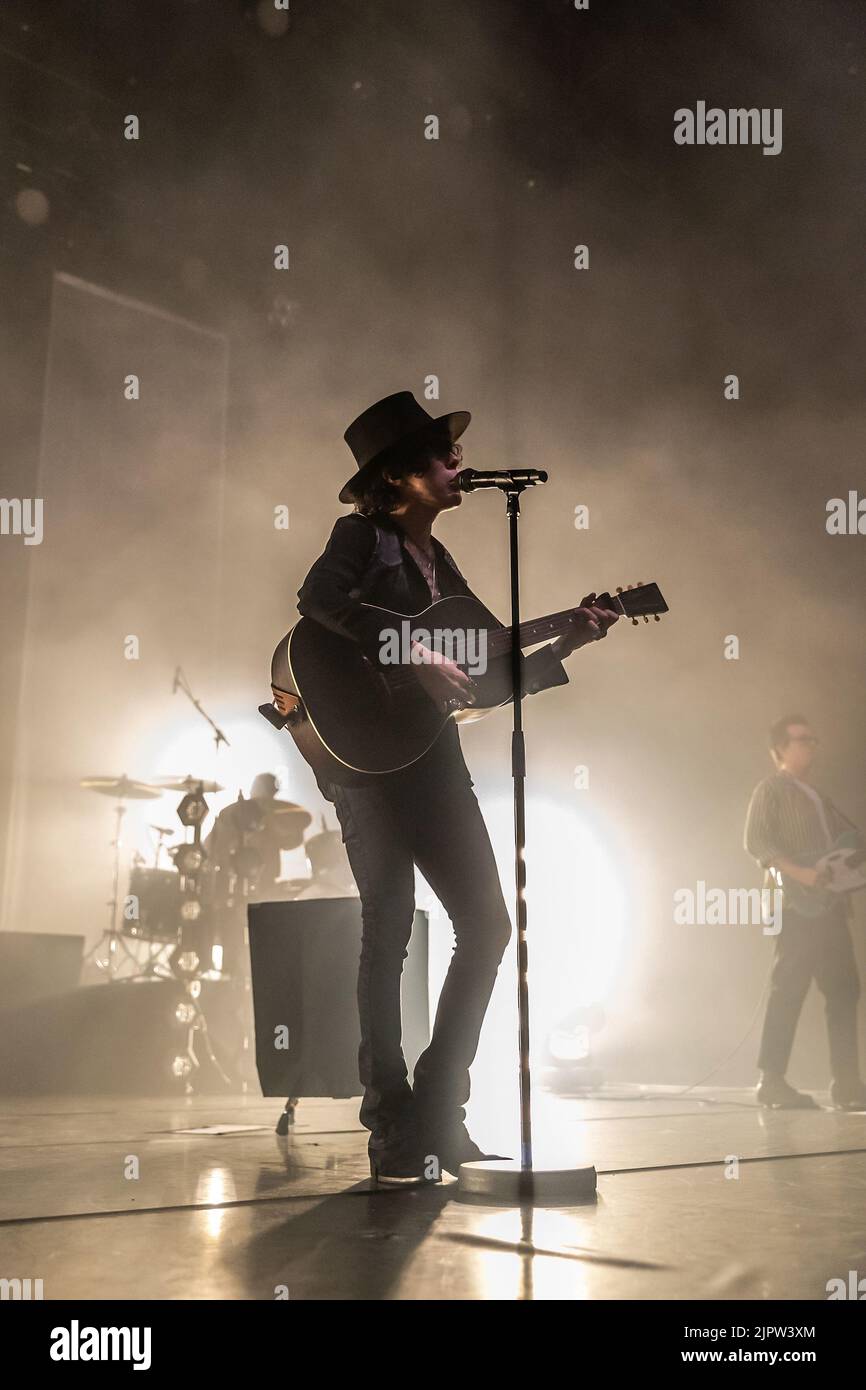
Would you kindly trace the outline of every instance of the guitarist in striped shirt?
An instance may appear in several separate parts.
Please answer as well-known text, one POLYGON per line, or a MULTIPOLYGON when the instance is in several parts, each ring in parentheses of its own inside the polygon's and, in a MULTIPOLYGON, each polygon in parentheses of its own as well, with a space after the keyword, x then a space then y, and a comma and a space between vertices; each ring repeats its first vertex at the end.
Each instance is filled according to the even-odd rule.
POLYGON ((803 715, 793 714, 778 720, 770 729, 770 752, 777 770, 758 784, 752 795, 747 814, 744 839, 746 851, 766 870, 775 869, 790 886, 784 904, 782 928, 776 939, 776 953, 758 1060, 761 1077, 757 1090, 758 1104, 772 1109, 817 1108, 813 1097, 790 1086, 785 1077, 801 1008, 813 978, 824 995, 832 1075, 831 1098, 836 1109, 866 1110, 866 1092, 858 1066, 857 1009, 860 987, 849 927, 850 903, 841 894, 831 908, 812 915, 797 910, 797 897, 817 890, 817 870, 807 865, 827 852, 841 833, 854 827, 811 783, 811 772, 819 740, 803 715))

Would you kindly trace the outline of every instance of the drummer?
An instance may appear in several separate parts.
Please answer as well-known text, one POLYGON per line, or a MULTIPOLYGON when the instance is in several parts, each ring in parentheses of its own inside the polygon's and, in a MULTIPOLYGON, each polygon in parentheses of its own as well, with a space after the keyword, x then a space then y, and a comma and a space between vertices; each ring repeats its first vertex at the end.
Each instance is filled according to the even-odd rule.
POLYGON ((248 800, 241 797, 221 811, 205 844, 211 863, 222 872, 235 875, 246 882, 245 898, 269 899, 280 894, 276 886, 281 874, 281 851, 294 849, 302 843, 304 830, 311 820, 310 814, 294 804, 276 799, 279 781, 272 773, 262 772, 253 779, 248 800))
POLYGON ((255 802, 260 809, 262 818, 261 828, 258 833, 250 837, 262 860, 256 884, 258 895, 271 896, 276 882, 281 877, 281 859, 282 837, 274 819, 273 813, 279 782, 276 776, 266 771, 256 775, 250 788, 250 800, 255 802))

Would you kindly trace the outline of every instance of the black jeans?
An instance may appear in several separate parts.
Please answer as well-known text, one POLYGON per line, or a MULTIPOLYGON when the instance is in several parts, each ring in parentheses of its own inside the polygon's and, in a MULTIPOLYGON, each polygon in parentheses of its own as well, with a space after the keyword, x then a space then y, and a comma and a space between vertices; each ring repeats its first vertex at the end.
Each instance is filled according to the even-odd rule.
POLYGON ((359 1119, 378 1136, 412 1121, 442 1126, 463 1120, 470 1089, 469 1072, 500 962, 510 937, 511 927, 488 834, 452 724, 425 757, 410 768, 386 775, 361 788, 323 787, 335 805, 350 862, 361 896, 363 929, 358 988, 361 1040, 358 1065, 364 1093, 359 1119), (429 1045, 415 1065, 413 1095, 402 1050, 400 994, 401 977, 415 909, 414 865, 418 866, 451 919, 456 943, 441 993, 429 1045))
POLYGON ((785 908, 781 930, 776 941, 776 954, 758 1061, 759 1069, 783 1076, 787 1068, 799 1015, 812 978, 824 994, 832 1077, 843 1086, 859 1082, 857 1023, 857 1003, 860 991, 859 980, 848 924, 841 908, 818 918, 807 918, 785 908))

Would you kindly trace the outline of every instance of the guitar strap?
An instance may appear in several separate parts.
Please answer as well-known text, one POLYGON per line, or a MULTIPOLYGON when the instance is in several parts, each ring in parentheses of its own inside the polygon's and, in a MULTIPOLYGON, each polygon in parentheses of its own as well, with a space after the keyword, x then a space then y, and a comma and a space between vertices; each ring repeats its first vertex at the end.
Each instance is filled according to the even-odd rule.
POLYGON ((829 797, 825 796, 823 798, 826 804, 834 813, 842 821, 857 834, 861 834, 859 827, 832 802, 829 797))

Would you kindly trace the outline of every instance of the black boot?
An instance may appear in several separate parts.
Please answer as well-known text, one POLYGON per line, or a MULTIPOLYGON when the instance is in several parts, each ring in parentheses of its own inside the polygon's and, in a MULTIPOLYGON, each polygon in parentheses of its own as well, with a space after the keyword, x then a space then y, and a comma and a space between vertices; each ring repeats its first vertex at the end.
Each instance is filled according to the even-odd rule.
POLYGON ((831 1101, 834 1108, 842 1110, 855 1111, 866 1111, 866 1086, 863 1082, 859 1081, 842 1083, 834 1081, 831 1086, 831 1101))
POLYGON ((784 1077, 764 1072, 757 1089, 756 1096, 759 1105, 771 1109, 816 1109, 820 1108, 811 1095, 798 1091, 787 1083, 784 1077))
POLYGON ((427 1154, 414 1126, 392 1126, 383 1132, 372 1134, 368 1144, 371 1178, 380 1185, 397 1187, 419 1185, 427 1181, 440 1181, 439 1166, 428 1163, 427 1154))
POLYGON ((462 1163, 499 1159, 504 1159, 506 1156, 484 1152, 471 1137, 463 1121, 450 1121, 428 1126, 425 1132, 427 1136, 426 1145, 429 1154, 436 1157, 441 1169, 445 1169, 456 1176, 462 1163))

